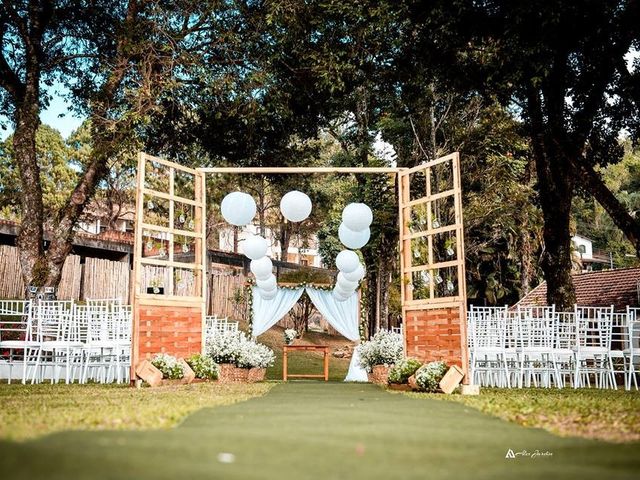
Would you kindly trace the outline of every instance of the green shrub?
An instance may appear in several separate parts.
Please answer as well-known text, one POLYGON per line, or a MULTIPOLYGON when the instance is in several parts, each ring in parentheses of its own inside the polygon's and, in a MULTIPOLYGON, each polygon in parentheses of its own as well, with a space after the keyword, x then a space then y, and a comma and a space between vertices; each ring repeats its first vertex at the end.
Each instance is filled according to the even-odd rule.
POLYGON ((194 372, 197 378, 203 379, 214 380, 218 379, 219 373, 218 366, 211 357, 206 356, 199 354, 195 354, 186 360, 188 364, 194 372))
POLYGON ((419 360, 412 358, 405 358, 398 363, 391 369, 389 374, 388 383, 393 384, 403 384, 407 383, 408 379, 420 368, 422 364, 419 360))
POLYGON ((436 392, 440 381, 449 369, 446 363, 441 361, 427 363, 419 368, 415 373, 416 382, 418 386, 422 391, 431 392, 436 392))

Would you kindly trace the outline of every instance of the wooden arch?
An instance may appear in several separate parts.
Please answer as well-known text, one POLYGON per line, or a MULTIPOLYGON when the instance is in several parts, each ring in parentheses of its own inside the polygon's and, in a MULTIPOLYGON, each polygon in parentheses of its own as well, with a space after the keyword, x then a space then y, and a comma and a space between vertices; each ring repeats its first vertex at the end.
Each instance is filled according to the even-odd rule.
POLYGON ((459 155, 455 153, 410 169, 377 167, 224 167, 192 169, 140 152, 138 162, 134 259, 134 286, 132 297, 134 315, 132 345, 132 380, 138 362, 155 354, 164 352, 180 356, 201 352, 204 346, 204 328, 207 260, 206 245, 206 174, 306 174, 319 173, 384 174, 393 175, 398 187, 400 258, 402 285, 402 305, 406 354, 424 361, 441 360, 460 366, 466 373, 467 365, 465 266, 459 155), (161 286, 163 291, 154 293, 161 286))

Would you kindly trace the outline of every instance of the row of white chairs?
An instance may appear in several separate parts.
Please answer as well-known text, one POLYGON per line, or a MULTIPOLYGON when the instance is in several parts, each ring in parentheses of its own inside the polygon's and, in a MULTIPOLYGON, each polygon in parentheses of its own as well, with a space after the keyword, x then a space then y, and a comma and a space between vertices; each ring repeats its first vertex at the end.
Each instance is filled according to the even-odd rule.
POLYGON ((19 371, 21 382, 38 383, 48 379, 53 383, 64 379, 65 383, 95 381, 104 383, 129 381, 132 315, 131 306, 122 304, 119 299, 90 299, 83 305, 70 301, 60 301, 0 300, 0 365, 10 383, 19 371))
POLYGON ((634 387, 638 390, 638 374, 640 370, 640 309, 628 307, 625 312, 614 312, 614 307, 584 307, 576 305, 572 312, 556 312, 555 306, 509 308, 505 307, 479 307, 471 306, 468 312, 469 370, 473 382, 482 386, 511 387, 592 387, 617 389, 620 383, 628 390, 634 387))
POLYGON ((210 316, 205 316, 205 333, 206 337, 214 336, 217 334, 228 332, 239 332, 239 321, 229 320, 228 317, 219 318, 215 315, 210 316))

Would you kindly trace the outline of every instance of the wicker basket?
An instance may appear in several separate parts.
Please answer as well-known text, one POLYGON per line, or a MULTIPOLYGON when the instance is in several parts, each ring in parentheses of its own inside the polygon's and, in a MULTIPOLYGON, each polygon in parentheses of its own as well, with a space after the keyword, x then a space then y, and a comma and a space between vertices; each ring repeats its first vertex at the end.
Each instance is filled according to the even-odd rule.
POLYGON ((252 368, 248 370, 248 381, 252 383, 257 382, 263 381, 265 380, 266 372, 266 368, 252 368))
POLYGON ((372 372, 368 373, 369 382, 381 385, 387 385, 390 369, 390 367, 385 365, 374 365, 372 368, 372 372))
POLYGON ((248 382, 249 369, 236 367, 234 364, 219 364, 219 383, 227 383, 248 382))

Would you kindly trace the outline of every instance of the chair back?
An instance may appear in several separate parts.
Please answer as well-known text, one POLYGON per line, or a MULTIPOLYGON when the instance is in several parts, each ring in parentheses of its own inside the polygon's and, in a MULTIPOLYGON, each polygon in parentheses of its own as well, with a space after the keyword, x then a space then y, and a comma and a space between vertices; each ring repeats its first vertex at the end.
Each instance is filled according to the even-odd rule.
POLYGON ((31 340, 32 329, 31 316, 31 301, 27 300, 0 300, 0 341, 17 340, 31 340))

